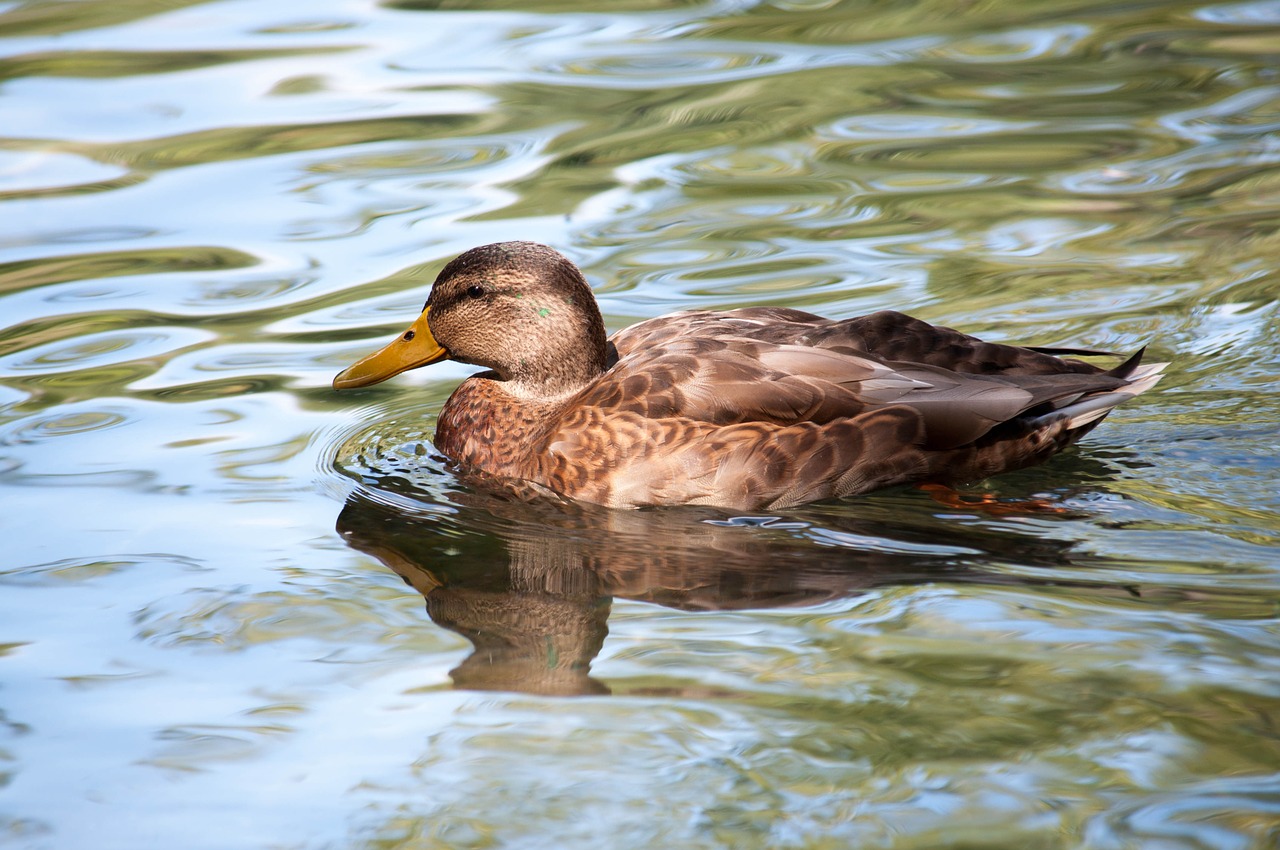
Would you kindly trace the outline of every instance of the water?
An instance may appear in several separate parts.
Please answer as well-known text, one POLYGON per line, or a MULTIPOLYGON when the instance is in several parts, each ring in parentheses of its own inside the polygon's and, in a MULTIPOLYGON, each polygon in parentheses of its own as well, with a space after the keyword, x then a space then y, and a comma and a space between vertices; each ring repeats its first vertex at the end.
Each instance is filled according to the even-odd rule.
POLYGON ((1271 848, 1280 844, 1280 655, 1277 651, 1280 304, 1280 4, 1256 3, 625 2, 121 3, 0 5, 0 845, 24 848, 671 847, 1271 848), (467 489, 429 449, 435 413, 467 368, 447 364, 339 398, 330 377, 415 318, 439 266, 466 247, 513 237, 548 242, 575 258, 595 285, 611 328, 678 308, 786 304, 840 317, 890 307, 998 340, 1130 350, 1147 342, 1170 376, 1050 465, 973 484, 966 498, 996 497, 997 509, 943 505, 913 488, 756 518, 711 510, 619 512, 555 503, 512 504, 467 489))

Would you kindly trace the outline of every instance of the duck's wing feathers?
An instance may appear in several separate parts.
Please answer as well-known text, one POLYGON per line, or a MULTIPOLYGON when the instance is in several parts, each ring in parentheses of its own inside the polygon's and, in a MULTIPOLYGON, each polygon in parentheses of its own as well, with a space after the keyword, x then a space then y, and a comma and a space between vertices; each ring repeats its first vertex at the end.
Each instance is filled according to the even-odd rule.
POLYGON ((950 328, 933 325, 899 312, 887 310, 845 320, 832 320, 799 310, 773 307, 752 307, 722 312, 688 311, 644 321, 619 332, 611 340, 620 356, 644 349, 660 348, 691 336, 729 335, 777 344, 791 344, 870 356, 878 360, 936 365, 962 374, 1060 374, 1066 372, 1093 374, 1103 370, 1091 364, 1062 357, 1097 356, 1116 356, 1113 352, 1072 347, 1017 346, 988 342, 950 328))
MULTIPOLYGON (((654 420, 685 420, 723 426, 755 422, 784 426, 804 422, 822 424, 891 406, 906 406, 922 419, 926 449, 948 449, 977 440, 996 426, 1027 413, 1042 415, 1091 394, 1121 391, 1126 384, 1126 376, 1102 372, 1086 364, 1087 372, 1061 371, 1055 374, 1009 370, 992 374, 966 373, 926 362, 885 360, 848 346, 814 347, 811 335, 833 324, 797 311, 771 309, 763 316, 760 310, 734 311, 729 320, 709 314, 684 314, 638 325, 631 334, 615 339, 620 357, 616 365, 585 392, 579 403, 607 412, 623 412, 654 420), (809 337, 790 326, 809 327, 809 337), (782 339, 761 340, 762 334, 782 339)), ((1065 361, 1037 354, 1060 365, 1065 361)))
POLYGON ((757 325, 755 330, 744 328, 744 335, 777 343, 791 342, 835 350, 868 354, 880 360, 933 365, 964 374, 1008 375, 1027 374, 1098 373, 1101 369, 1086 362, 1060 359, 1066 356, 1117 356, 1112 352, 1078 348, 1022 346, 988 342, 947 327, 933 325, 899 312, 886 310, 855 318, 834 321, 798 311, 769 308, 749 308, 730 312, 731 319, 757 325))

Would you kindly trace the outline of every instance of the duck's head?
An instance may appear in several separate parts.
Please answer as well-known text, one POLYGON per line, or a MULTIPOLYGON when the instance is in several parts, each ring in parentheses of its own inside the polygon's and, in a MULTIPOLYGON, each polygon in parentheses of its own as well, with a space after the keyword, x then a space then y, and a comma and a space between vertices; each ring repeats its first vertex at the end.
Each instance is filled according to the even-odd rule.
POLYGON ((517 392, 551 397, 572 391, 604 370, 606 362, 606 338, 603 321, 589 286, 576 266, 558 251, 532 242, 503 242, 471 249, 447 264, 437 277, 421 316, 405 332, 382 349, 356 362, 333 379, 335 390, 373 385, 400 373, 446 359, 488 367, 517 392))

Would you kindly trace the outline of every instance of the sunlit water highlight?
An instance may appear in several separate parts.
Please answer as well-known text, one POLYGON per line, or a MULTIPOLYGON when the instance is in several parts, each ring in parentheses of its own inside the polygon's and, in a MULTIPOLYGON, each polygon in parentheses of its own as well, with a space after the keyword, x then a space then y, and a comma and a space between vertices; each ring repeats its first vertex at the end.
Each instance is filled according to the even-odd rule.
POLYGON ((423 2, 275 4, 25 1, 0 7, 0 846, 25 848, 668 847, 1272 848, 1280 844, 1279 423, 1280 17, 1276 3, 1111 3, 423 2), (571 504, 509 502, 469 489, 430 448, 435 413, 467 368, 451 364, 339 399, 330 377, 415 317, 441 264, 470 246, 514 237, 548 242, 576 259, 596 288, 611 328, 687 306, 791 305, 839 317, 891 307, 994 339, 1130 350, 1148 342, 1170 377, 1051 465, 975 484, 970 495, 1048 503, 1039 513, 946 507, 911 489, 756 518, 712 510, 613 512, 571 504))

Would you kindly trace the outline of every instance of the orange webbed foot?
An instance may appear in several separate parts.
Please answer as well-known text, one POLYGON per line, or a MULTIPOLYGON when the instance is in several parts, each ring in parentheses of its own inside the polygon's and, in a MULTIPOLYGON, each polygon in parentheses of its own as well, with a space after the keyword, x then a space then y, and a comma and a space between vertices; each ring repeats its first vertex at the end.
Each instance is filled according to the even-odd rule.
POLYGON ((1071 514, 1069 509, 1049 499, 1037 498, 1002 500, 990 493, 964 494, 946 485, 931 483, 917 485, 919 489, 924 491, 936 502, 950 508, 986 514, 992 516, 1014 516, 1051 514, 1060 516, 1071 514))

